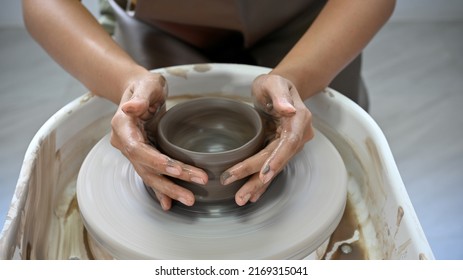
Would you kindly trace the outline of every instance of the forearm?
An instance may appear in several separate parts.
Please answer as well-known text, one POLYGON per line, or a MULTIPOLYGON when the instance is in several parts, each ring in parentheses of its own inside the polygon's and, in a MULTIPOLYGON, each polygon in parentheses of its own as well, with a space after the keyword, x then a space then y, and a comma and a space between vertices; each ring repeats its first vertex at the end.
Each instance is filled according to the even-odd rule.
POLYGON ((84 84, 89 90, 98 95, 108 99, 115 103, 119 103, 122 93, 132 79, 139 75, 145 74, 147 70, 137 65, 113 40, 79 1, 49 0, 45 1, 31 0, 23 0, 23 13, 26 26, 32 37, 48 52, 50 56, 66 70, 84 84))
POLYGON ((288 79, 294 83, 302 98, 306 99, 325 88, 344 67, 356 57, 385 23, 393 12, 395 0, 378 0, 374 1, 354 0, 350 1, 340 0, 329 0, 315 21, 299 41, 272 72, 288 79))

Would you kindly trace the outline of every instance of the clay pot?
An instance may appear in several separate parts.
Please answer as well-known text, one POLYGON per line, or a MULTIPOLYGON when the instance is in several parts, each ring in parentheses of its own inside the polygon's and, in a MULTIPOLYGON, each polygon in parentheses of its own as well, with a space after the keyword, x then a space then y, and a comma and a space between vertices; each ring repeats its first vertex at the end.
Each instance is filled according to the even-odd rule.
POLYGON ((178 184, 192 191, 195 195, 196 203, 223 203, 234 201, 235 194, 248 178, 243 179, 226 186, 220 184, 220 177, 223 172, 234 165, 246 159, 262 149, 264 140, 263 122, 258 112, 251 106, 243 102, 225 98, 215 97, 205 97, 183 102, 174 106, 163 115, 157 127, 157 145, 160 151, 174 159, 197 167, 206 171, 209 179, 206 185, 191 183, 171 178, 178 184))

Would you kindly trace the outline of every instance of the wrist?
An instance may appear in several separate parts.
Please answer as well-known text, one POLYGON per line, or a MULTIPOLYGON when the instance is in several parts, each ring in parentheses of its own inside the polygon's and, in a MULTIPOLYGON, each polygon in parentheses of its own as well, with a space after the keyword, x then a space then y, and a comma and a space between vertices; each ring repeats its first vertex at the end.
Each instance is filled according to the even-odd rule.
POLYGON ((115 98, 110 98, 111 100, 117 104, 119 104, 122 98, 122 96, 126 91, 126 90, 143 77, 150 74, 151 72, 145 68, 137 64, 133 64, 133 65, 129 67, 125 67, 125 71, 122 76, 122 78, 120 81, 117 92, 114 97, 115 98))
POLYGON ((270 74, 278 75, 292 82, 296 88, 302 100, 305 100, 316 94, 326 88, 330 82, 331 79, 322 73, 322 71, 308 67, 299 67, 296 65, 286 66, 288 65, 279 65, 273 69, 270 74))

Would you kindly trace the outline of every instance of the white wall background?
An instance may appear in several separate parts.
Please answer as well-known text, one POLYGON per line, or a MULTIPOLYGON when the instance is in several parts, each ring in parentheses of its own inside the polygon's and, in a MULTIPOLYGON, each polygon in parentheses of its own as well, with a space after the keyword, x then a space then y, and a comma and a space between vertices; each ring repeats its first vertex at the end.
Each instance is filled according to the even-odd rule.
MULTIPOLYGON (((391 21, 463 21, 463 0, 398 0, 394 14, 391 19, 391 21)), ((0 8, 0 27, 19 27, 23 26, 20 0, 2 0, 0 8)), ((84 0, 82 1, 93 14, 98 14, 98 0, 84 0)))

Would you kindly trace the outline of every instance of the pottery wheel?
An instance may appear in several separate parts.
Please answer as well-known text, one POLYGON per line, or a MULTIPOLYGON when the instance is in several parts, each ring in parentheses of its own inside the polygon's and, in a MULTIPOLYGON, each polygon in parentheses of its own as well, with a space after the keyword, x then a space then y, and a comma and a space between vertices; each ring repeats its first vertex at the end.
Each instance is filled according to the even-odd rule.
POLYGON ((316 129, 314 139, 307 143, 302 151, 295 156, 273 182, 258 202, 224 212, 213 208, 208 214, 191 212, 182 207, 175 206, 168 212, 163 211, 157 202, 148 193, 142 181, 129 161, 116 149, 111 146, 108 134, 98 142, 87 156, 78 175, 77 188, 77 199, 86 229, 94 240, 112 256, 117 259, 302 259, 322 245, 336 228, 342 216, 346 200, 347 178, 345 166, 337 150, 323 134, 316 129))

